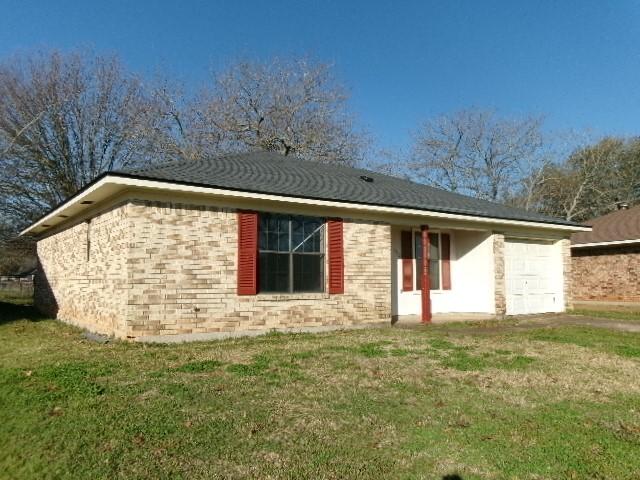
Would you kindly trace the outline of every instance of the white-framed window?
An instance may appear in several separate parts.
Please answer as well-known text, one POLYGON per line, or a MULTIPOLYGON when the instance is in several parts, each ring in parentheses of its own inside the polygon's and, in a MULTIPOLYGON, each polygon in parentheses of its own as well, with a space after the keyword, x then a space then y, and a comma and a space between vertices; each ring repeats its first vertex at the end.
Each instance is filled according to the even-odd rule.
POLYGON ((324 232, 325 218, 263 213, 259 213, 259 262, 258 269, 259 291, 266 293, 299 293, 324 292, 324 279, 325 247, 324 232))

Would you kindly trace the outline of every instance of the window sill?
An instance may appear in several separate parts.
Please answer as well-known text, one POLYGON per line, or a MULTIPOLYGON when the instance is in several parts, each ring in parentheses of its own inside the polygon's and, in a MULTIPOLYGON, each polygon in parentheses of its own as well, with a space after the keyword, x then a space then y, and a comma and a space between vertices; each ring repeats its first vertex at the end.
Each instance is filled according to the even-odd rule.
POLYGON ((330 295, 324 291, 319 293, 260 293, 256 296, 257 300, 262 301, 286 301, 309 300, 322 300, 329 299, 330 295))

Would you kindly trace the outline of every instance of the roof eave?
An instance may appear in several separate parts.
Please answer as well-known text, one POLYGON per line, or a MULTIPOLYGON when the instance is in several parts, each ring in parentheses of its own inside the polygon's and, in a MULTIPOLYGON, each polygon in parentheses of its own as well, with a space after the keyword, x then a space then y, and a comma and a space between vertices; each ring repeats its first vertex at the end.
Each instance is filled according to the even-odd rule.
POLYGON ((600 247, 610 247, 630 245, 636 244, 640 244, 640 239, 630 239, 626 240, 616 240, 599 242, 595 242, 574 244, 571 245, 571 248, 577 248, 600 247))
POLYGON ((102 175, 66 201, 59 205, 21 232, 20 235, 32 234, 39 235, 43 233, 49 228, 67 221, 80 214, 84 210, 81 206, 91 206, 126 188, 146 188, 189 193, 212 194, 227 197, 237 197, 310 204, 375 212, 395 213, 418 216, 432 216, 457 220, 558 230, 569 232, 591 231, 590 227, 559 223, 508 219, 496 217, 403 207, 313 198, 228 189, 198 184, 157 179, 119 172, 110 172, 102 175))

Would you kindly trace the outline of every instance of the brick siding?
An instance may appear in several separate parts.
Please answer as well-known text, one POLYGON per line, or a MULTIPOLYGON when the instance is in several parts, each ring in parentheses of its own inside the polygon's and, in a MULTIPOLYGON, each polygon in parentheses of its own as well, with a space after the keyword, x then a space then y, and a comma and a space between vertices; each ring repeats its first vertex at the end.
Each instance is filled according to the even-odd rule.
POLYGON ((37 248, 39 264, 34 283, 34 303, 42 312, 96 332, 122 337, 126 335, 125 317, 128 291, 127 278, 127 255, 129 234, 128 221, 128 205, 118 205, 87 222, 83 222, 38 241, 37 248))
POLYGON ((237 296, 236 291, 237 245, 237 214, 233 209, 142 201, 133 201, 95 217, 90 224, 81 223, 44 239, 37 244, 41 267, 36 284, 36 302, 39 308, 64 320, 101 333, 112 333, 119 337, 243 331, 282 328, 348 325, 387 321, 391 315, 391 238, 390 225, 378 222, 344 219, 345 293, 339 295, 309 294, 237 296), (91 240, 90 255, 87 261, 87 237, 91 240))
POLYGON ((573 285, 571 250, 570 246, 571 244, 571 239, 562 239, 560 242, 562 261, 563 271, 563 287, 564 303, 565 309, 571 309, 573 306, 573 298, 572 283, 573 285))
POLYGON ((574 301, 619 301, 640 302, 640 246, 626 246, 628 247, 590 248, 572 248, 572 295, 574 301))
POLYGON ((504 256, 505 252, 505 239, 504 234, 494 232, 493 237, 494 276, 495 294, 495 312, 497 316, 504 316, 506 313, 506 294, 505 271, 505 260, 504 256))

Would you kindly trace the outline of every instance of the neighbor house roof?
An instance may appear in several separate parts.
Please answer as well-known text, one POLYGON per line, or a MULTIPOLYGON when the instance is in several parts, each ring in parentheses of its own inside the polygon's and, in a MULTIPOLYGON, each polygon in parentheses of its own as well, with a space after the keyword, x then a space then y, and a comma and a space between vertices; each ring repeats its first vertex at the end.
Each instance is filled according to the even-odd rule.
MULTIPOLYGON (((109 172, 101 176, 76 195, 97 187, 100 181, 123 182, 127 179, 132 180, 162 182, 168 186, 178 185, 254 194, 267 194, 290 198, 305 199, 382 207, 390 207, 423 212, 434 212, 471 217, 480 217, 558 226, 578 230, 582 227, 576 223, 488 201, 461 195, 396 177, 341 165, 313 162, 269 152, 255 152, 189 160, 180 160, 151 167, 109 172)), ((45 217, 22 233, 31 232, 37 226, 41 229, 45 217)))
POLYGON ((640 242, 640 205, 630 208, 625 208, 614 211, 606 215, 585 222, 585 224, 592 227, 592 231, 579 232, 572 235, 572 246, 579 247, 614 245, 621 245, 631 243, 640 242))

